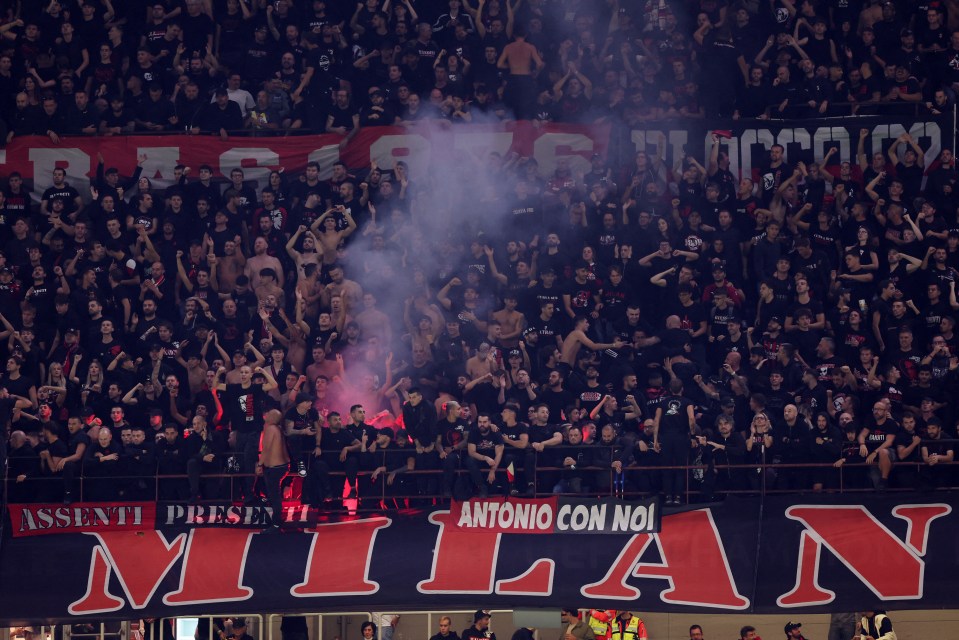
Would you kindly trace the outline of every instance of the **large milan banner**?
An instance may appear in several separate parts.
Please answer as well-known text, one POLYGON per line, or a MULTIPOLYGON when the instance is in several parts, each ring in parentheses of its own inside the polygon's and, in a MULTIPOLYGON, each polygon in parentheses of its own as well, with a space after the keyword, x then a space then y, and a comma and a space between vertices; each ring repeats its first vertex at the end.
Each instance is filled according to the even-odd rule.
POLYGON ((225 140, 212 136, 165 135, 160 136, 66 137, 56 144, 41 136, 15 138, 0 154, 0 163, 9 171, 16 170, 32 181, 35 199, 52 184, 51 171, 57 167, 65 169, 68 182, 86 198, 91 179, 96 175, 97 153, 102 154, 108 167, 116 167, 124 175, 132 175, 140 156, 146 156, 142 175, 150 179, 155 187, 166 187, 174 182, 173 169, 178 163, 191 167, 194 179, 201 164, 211 165, 216 179, 228 178, 231 170, 238 167, 244 169, 244 179, 260 188, 267 186, 270 171, 282 168, 289 173, 302 172, 309 161, 320 162, 322 179, 329 178, 333 163, 341 160, 354 169, 368 167, 373 160, 383 169, 391 169, 396 161, 408 162, 413 180, 439 167, 484 165, 489 154, 495 152, 505 156, 511 152, 536 159, 543 176, 552 173, 560 159, 565 158, 576 171, 589 171, 591 154, 597 153, 605 157, 610 134, 608 126, 551 125, 536 126, 526 121, 500 125, 472 125, 454 128, 426 125, 414 127, 380 127, 363 129, 343 147, 344 136, 330 134, 281 137, 231 137, 225 140))
POLYGON ((293 507, 285 518, 302 529, 269 536, 250 526, 265 520, 263 512, 230 506, 126 505, 35 506, 15 509, 7 525, 18 537, 4 539, 0 548, 0 623, 25 623, 69 617, 114 618, 170 617, 243 611, 276 612, 490 608, 577 606, 672 612, 739 611, 788 614, 862 610, 877 606, 896 609, 953 607, 959 589, 956 498, 948 494, 940 497, 817 497, 808 504, 782 498, 730 499, 719 505, 668 509, 660 515, 658 501, 625 504, 642 507, 634 521, 611 510, 601 517, 603 501, 585 501, 579 517, 573 501, 513 501, 507 516, 503 501, 472 501, 449 510, 415 511, 307 522, 307 512, 293 507), (594 536, 557 525, 561 516, 566 524, 624 526, 626 531, 600 531, 594 536), (58 535, 29 535, 33 526, 69 532, 58 535), (129 527, 138 517, 141 528, 129 527))

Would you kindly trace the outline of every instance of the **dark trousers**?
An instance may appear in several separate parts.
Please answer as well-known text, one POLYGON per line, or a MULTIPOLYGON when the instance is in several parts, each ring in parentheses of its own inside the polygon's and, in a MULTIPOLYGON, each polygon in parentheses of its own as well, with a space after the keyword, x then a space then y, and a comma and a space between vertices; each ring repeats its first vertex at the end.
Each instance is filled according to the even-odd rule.
POLYGON ((272 510, 272 524, 277 527, 281 525, 283 520, 282 507, 282 503, 281 482, 287 473, 289 467, 288 463, 275 466, 263 468, 263 476, 266 494, 268 503, 272 510))
POLYGON ((165 462, 161 460, 158 466, 158 472, 159 496, 160 500, 183 500, 190 496, 188 482, 182 478, 171 478, 164 476, 181 475, 187 471, 185 465, 180 462, 172 463, 165 462))
POLYGON ((342 491, 342 482, 335 487, 331 483, 329 475, 332 472, 344 472, 351 487, 355 486, 359 464, 359 459, 353 454, 348 455, 344 463, 339 460, 339 452, 324 452, 320 458, 315 458, 309 470, 308 480, 310 504, 317 505, 327 496, 339 498, 342 491))
MULTIPOLYGON (((440 462, 443 471, 442 478, 442 489, 445 494, 452 491, 455 485, 456 477, 456 472, 461 468, 464 455, 461 451, 454 450, 446 455, 440 462)), ((419 459, 417 459, 417 466, 419 463, 419 459)))
POLYGON ((220 473, 222 468, 218 464, 205 462, 198 458, 194 458, 187 461, 186 468, 186 472, 188 477, 189 491, 191 497, 202 497, 205 499, 215 499, 220 497, 220 490, 222 482, 222 478, 209 478, 205 481, 201 481, 201 476, 207 474, 216 474, 220 473))
POLYGON ((244 498, 248 499, 254 497, 255 472, 259 456, 259 446, 261 433, 258 431, 254 432, 237 432, 236 439, 236 448, 240 455, 240 470, 243 475, 241 484, 243 492, 244 498))
POLYGON ((75 488, 75 479, 80 469, 81 462, 70 461, 65 463, 63 469, 62 473, 64 484, 64 496, 72 496, 75 488))
MULTIPOLYGON (((678 431, 660 432, 661 455, 661 464, 665 467, 686 465, 690 448, 689 434, 678 431)), ((663 491, 666 496, 678 495, 685 491, 685 469, 663 469, 663 491)))
POLYGON ((514 469, 514 484, 518 487, 525 487, 528 482, 533 482, 532 469, 528 465, 527 461, 529 457, 528 453, 529 449, 524 450, 508 447, 504 452, 501 463, 501 468, 506 470, 512 462, 514 469))
POLYGON ((535 107, 536 97, 536 85, 532 76, 516 75, 510 75, 507 80, 504 96, 504 102, 514 113, 516 120, 531 120, 535 107))
POLYGON ((495 482, 492 484, 487 482, 487 476, 490 469, 489 465, 484 461, 480 461, 464 453, 465 464, 473 484, 483 496, 488 493, 489 489, 495 487, 495 482))
MULTIPOLYGON (((417 453, 415 456, 415 463, 414 467, 416 471, 432 471, 440 468, 440 463, 446 460, 440 461, 438 454, 435 450, 430 452, 417 453)), ((428 473, 417 473, 415 482, 417 495, 426 496, 435 495, 437 487, 437 481, 435 475, 428 473)), ((451 487, 446 485, 446 480, 445 467, 444 465, 443 490, 448 491, 451 487)))
POLYGON ((291 464, 295 465, 300 462, 306 463, 308 457, 315 445, 315 438, 312 436, 296 435, 286 436, 287 447, 291 458, 291 464))

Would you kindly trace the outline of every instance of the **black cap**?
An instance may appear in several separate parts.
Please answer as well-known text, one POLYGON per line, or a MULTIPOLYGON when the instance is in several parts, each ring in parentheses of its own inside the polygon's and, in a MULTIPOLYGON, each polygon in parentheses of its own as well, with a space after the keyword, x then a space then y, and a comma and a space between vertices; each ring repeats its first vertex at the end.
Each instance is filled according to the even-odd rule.
POLYGON ((791 622, 787 622, 784 628, 784 633, 789 634, 792 630, 797 629, 802 627, 802 624, 793 622, 789 621, 791 622))
POLYGON ((725 397, 721 402, 721 406, 724 407, 735 407, 736 405, 735 400, 731 397, 725 397))
POLYGON ((74 327, 70 327, 65 330, 65 333, 74 333, 78 334, 80 333, 79 329, 78 329, 74 327))
POLYGON ((769 318, 769 322, 773 322, 774 321, 782 325, 782 321, 781 317, 777 316, 773 316, 769 318))
POLYGON ((226 96, 228 95, 228 91, 224 88, 222 87, 218 87, 214 92, 214 96, 217 97, 222 96, 226 96))
POLYGON ((484 618, 490 618, 491 616, 488 610, 477 610, 474 614, 474 623, 484 618))
POLYGON ((517 357, 522 357, 522 352, 518 349, 511 349, 508 354, 508 358, 517 357))
POLYGON ((120 173, 116 167, 110 167, 106 169, 105 174, 107 175, 116 174, 120 173))

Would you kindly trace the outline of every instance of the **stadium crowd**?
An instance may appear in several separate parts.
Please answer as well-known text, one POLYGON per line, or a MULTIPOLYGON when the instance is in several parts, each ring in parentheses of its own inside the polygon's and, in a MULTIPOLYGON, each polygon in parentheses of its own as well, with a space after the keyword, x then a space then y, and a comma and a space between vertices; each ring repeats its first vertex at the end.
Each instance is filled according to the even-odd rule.
MULTIPOLYGON (((671 505, 683 494, 870 486, 931 487, 951 485, 959 341, 955 281, 959 257, 955 162, 951 149, 929 158, 919 141, 904 133, 887 148, 868 150, 865 129, 851 157, 788 158, 777 144, 753 175, 733 175, 721 130, 704 157, 665 158, 665 141, 652 142, 624 164, 596 154, 588 171, 574 171, 566 161, 544 176, 533 158, 493 154, 483 165, 415 175, 403 161, 388 167, 307 166, 301 177, 276 169, 265 184, 250 184, 239 167, 219 181, 210 166, 175 167, 176 183, 160 189, 138 171, 126 178, 100 158, 91 190, 81 195, 57 168, 38 206, 13 166, 0 202, 0 337, 6 360, 0 407, 9 422, 9 499, 77 501, 82 476, 84 499, 217 499, 233 495, 220 474, 237 471, 239 496, 254 504, 287 472, 304 477, 302 501, 317 505, 339 494, 338 473, 349 479, 344 495, 409 495, 662 492, 671 505)), ((364 127, 512 120, 633 125, 660 118, 771 118, 951 111, 959 72, 959 37, 943 2, 753 2, 370 0, 358 3, 258 1, 0 3, 0 111, 9 139, 24 135, 120 135, 136 131, 196 134, 330 132, 349 139, 364 127)))
MULTIPOLYGON (((646 622, 636 613, 629 611, 565 608, 560 611, 558 640, 644 640, 663 636, 649 631, 646 622)), ((883 609, 858 613, 837 613, 831 615, 828 630, 828 640, 850 640, 861 637, 883 638, 892 637, 893 622, 883 609)), ((471 615, 472 624, 458 634, 454 627, 453 617, 449 615, 438 615, 438 630, 428 640, 496 640, 497 634, 491 627, 493 612, 481 608, 471 615)), ((254 640, 257 630, 250 627, 245 618, 199 618, 196 633, 197 637, 218 636, 224 640, 254 640)), ((393 640, 407 625, 406 616, 387 613, 372 613, 372 619, 360 623, 360 633, 364 640, 393 640)), ((283 640, 309 640, 309 618, 304 616, 282 616, 281 631, 283 640)), ((154 619, 139 622, 145 638, 149 640, 173 640, 171 630, 154 619)), ((547 630, 524 626, 513 630, 510 640, 530 640, 538 635, 545 637, 547 630)), ((802 630, 803 623, 790 620, 782 627, 786 640, 805 640, 802 630)), ((756 627, 744 624, 739 631, 739 640, 760 640, 756 627)), ((688 627, 689 640, 704 640, 706 636, 702 624, 693 624, 688 627)), ((497 612, 496 617, 508 615, 497 612)), ((501 623, 497 623, 497 628, 502 629, 501 623)))

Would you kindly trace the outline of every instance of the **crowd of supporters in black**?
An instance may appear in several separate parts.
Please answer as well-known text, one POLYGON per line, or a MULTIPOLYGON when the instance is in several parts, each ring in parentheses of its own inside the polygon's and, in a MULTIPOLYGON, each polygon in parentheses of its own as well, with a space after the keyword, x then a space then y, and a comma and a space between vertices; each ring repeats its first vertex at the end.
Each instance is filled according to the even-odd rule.
POLYGON ((661 118, 718 116, 775 118, 876 113, 876 109, 947 113, 954 103, 959 70, 959 16, 949 15, 945 0, 878 2, 871 0, 683 0, 484 0, 367 0, 353 4, 323 0, 166 0, 149 2, 3 0, 0 4, 0 114, 6 139, 33 134, 49 136, 164 132, 232 134, 245 130, 271 135, 298 131, 352 133, 360 127, 433 120, 453 123, 514 118, 547 122, 621 121, 630 126, 661 118))
MULTIPOLYGON (((210 166, 175 167, 176 183, 160 189, 138 171, 124 178, 100 157, 89 193, 78 193, 57 168, 38 205, 13 166, 0 202, 0 337, 6 357, 0 405, 9 423, 7 493, 12 500, 216 499, 236 496, 257 504, 264 414, 280 409, 292 476, 303 476, 302 501, 312 504, 342 496, 663 492, 668 502, 729 491, 937 487, 951 484, 959 343, 955 279, 959 258, 955 161, 949 148, 932 158, 908 132, 876 149, 864 128, 850 157, 788 158, 778 144, 752 175, 733 175, 722 131, 715 132, 706 156, 666 158, 666 141, 652 139, 624 164, 597 154, 586 171, 563 160, 546 176, 531 157, 493 154, 481 165, 415 175, 403 161, 388 167, 307 164, 303 176, 273 170, 266 185, 247 182, 240 168, 219 179, 210 166), (240 471, 235 487, 221 475, 240 471)), ((0 4, 0 111, 9 139, 25 135, 120 135, 137 131, 200 134, 330 132, 349 140, 361 128, 432 121, 438 126, 513 119, 636 126, 659 118, 774 118, 889 113, 951 114, 959 65, 959 42, 943 2, 764 2, 367 0, 354 6, 322 1, 53 2, 0 4)))

